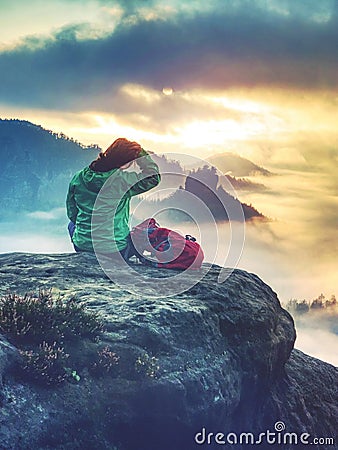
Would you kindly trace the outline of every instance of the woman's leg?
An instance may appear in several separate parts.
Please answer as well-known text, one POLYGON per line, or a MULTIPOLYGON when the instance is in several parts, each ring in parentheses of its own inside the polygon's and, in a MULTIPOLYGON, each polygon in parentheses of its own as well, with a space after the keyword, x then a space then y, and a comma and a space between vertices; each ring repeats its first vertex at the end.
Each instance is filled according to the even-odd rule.
POLYGON ((127 238, 127 245, 124 249, 120 250, 120 253, 123 258, 127 261, 133 256, 135 256, 140 259, 144 258, 139 254, 134 245, 131 238, 130 233, 127 238))
POLYGON ((68 231, 71 238, 72 238, 75 230, 75 225, 71 220, 68 224, 68 231))
POLYGON ((73 244, 74 250, 77 252, 81 252, 81 250, 73 243, 72 238, 76 227, 74 223, 71 220, 68 225, 68 230, 71 240, 73 244))

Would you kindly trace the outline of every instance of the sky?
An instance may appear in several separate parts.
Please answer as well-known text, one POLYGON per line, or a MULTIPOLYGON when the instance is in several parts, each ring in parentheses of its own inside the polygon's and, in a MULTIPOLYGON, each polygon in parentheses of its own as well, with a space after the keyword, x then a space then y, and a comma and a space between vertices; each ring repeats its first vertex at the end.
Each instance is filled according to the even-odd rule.
POLYGON ((114 136, 124 134, 162 151, 185 149, 204 157, 215 152, 238 148, 238 142, 250 143, 242 146, 242 153, 262 161, 271 158, 273 162, 296 164, 308 163, 323 156, 314 149, 304 149, 303 143, 325 139, 326 153, 324 163, 337 162, 330 147, 337 137, 335 129, 338 102, 337 85, 338 2, 334 0, 246 0, 176 1, 146 0, 139 1, 67 0, 50 1, 0 0, 0 110, 3 115, 29 118, 42 124, 60 130, 85 141, 107 146, 114 136), (291 141, 296 148, 287 148, 291 141), (272 144, 263 145, 261 139, 272 144))
POLYGON ((268 223, 248 225, 246 244, 241 262, 242 267, 258 273, 283 297, 314 298, 322 292, 326 295, 337 294, 336 257, 338 250, 337 226, 338 220, 338 51, 338 0, 215 0, 203 1, 119 0, 0 0, 0 117, 24 119, 77 139, 85 144, 95 143, 105 148, 117 137, 124 136, 138 141, 146 148, 154 151, 193 155, 202 158, 227 151, 246 157, 270 170, 275 176, 256 180, 267 186, 266 190, 240 193, 240 199, 252 204, 272 220, 268 223))

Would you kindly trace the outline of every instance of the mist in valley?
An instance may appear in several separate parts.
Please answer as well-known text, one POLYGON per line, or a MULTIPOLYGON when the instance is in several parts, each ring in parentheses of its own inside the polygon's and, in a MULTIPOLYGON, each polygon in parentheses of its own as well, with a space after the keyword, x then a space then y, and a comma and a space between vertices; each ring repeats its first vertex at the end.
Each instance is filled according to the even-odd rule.
MULTIPOLYGON (((243 269, 256 274, 276 292, 284 307, 291 298, 309 301, 322 293, 328 298, 335 292, 335 259, 326 258, 325 261, 316 261, 315 257, 304 257, 305 249, 300 246, 296 235, 285 236, 286 230, 282 223, 275 221, 254 220, 244 223, 196 223, 192 220, 178 222, 169 218, 166 210, 156 215, 156 220, 163 226, 179 231, 183 235, 190 234, 196 237, 205 252, 205 261, 223 266, 243 269)), ((67 220, 65 208, 58 208, 50 211, 37 211, 21 215, 16 221, 0 223, 0 252, 65 253, 74 251, 67 232, 67 220)), ((330 363, 338 365, 336 350, 338 342, 338 330, 333 328, 323 312, 311 312, 301 317, 294 315, 297 332, 296 348, 330 363)), ((131 217, 134 224, 148 217, 131 217)), ((337 324, 338 314, 337 309, 331 313, 337 324)), ((141 206, 138 202, 136 212, 140 212, 141 206)))
MULTIPOLYGON (((130 225, 134 226, 149 217, 155 217, 161 226, 167 227, 184 234, 194 235, 204 250, 206 262, 218 264, 223 267, 240 268, 256 274, 276 292, 283 306, 291 299, 310 301, 322 293, 328 298, 337 291, 336 276, 336 257, 338 246, 336 230, 337 222, 337 197, 333 195, 336 186, 330 159, 321 159, 320 164, 306 165, 294 149, 294 162, 277 160, 269 153, 270 163, 268 170, 233 154, 225 153, 215 159, 218 169, 206 160, 185 154, 159 154, 153 155, 161 169, 162 181, 158 187, 132 200, 130 225), (227 213, 222 212, 222 202, 227 213), (227 215, 231 220, 224 220, 227 215)), ((0 218, 0 252, 65 253, 74 251, 67 232, 68 219, 63 205, 72 171, 64 174, 61 166, 62 176, 56 173, 55 177, 60 182, 52 184, 46 174, 40 181, 38 193, 42 192, 55 207, 48 207, 48 203, 39 197, 39 209, 35 209, 33 186, 27 190, 24 202, 22 190, 4 190, 3 205, 8 207, 8 212, 0 218), (12 208, 14 200, 20 207, 12 208)), ((312 314, 301 317, 295 316, 298 338, 295 346, 312 355, 336 364, 337 330, 329 327, 327 320, 312 319, 312 314)), ((10 126, 23 127, 56 142, 64 148, 77 146, 72 140, 65 140, 41 129, 14 121, 10 126)), ((92 158, 84 149, 78 148, 80 157, 92 158)), ((258 152, 257 157, 261 163, 266 155, 258 152)), ((76 165, 82 168, 86 161, 81 159, 76 165)), ((134 163, 131 171, 138 167, 134 163)), ((22 185, 29 186, 19 180, 22 185)))

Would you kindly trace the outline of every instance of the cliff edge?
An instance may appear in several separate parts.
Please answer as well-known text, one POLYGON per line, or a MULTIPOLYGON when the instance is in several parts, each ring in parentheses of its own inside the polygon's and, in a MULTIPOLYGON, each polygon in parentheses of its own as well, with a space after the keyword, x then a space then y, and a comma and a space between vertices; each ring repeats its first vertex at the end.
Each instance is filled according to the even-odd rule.
MULTIPOLYGON (((108 450, 187 450, 201 448, 248 448, 255 443, 261 447, 290 449, 308 444, 313 448, 336 448, 331 440, 322 445, 320 439, 337 439, 338 419, 337 368, 293 349, 296 336, 292 317, 281 306, 276 294, 258 276, 235 269, 224 283, 217 283, 220 267, 205 265, 201 270, 206 273, 198 283, 184 292, 172 296, 155 298, 148 295, 146 286, 141 297, 123 290, 106 276, 93 256, 84 254, 43 255, 14 253, 0 255, 1 296, 9 291, 21 294, 50 288, 61 298, 73 297, 89 311, 98 313, 104 324, 100 337, 71 344, 71 368, 78 378, 46 387, 16 374, 20 353, 3 335, 0 340, 1 399, 0 418, 0 448, 8 450, 87 449, 108 450), (104 348, 113 352, 118 362, 112 371, 96 376, 91 371, 94 355, 104 348)), ((142 266, 145 275, 153 279, 163 276, 164 271, 142 266)))

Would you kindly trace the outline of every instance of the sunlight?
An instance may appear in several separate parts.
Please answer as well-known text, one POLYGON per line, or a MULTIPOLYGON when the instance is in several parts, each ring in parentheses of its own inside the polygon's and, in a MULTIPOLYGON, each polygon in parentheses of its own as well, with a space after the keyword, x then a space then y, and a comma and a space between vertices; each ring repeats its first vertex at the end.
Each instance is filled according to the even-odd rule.
POLYGON ((176 141, 172 135, 166 134, 159 134, 144 130, 140 129, 136 129, 130 126, 123 125, 119 123, 113 118, 110 117, 108 118, 98 115, 94 115, 93 120, 97 122, 97 126, 89 128, 83 129, 78 129, 79 132, 85 132, 94 136, 106 135, 113 136, 127 136, 129 139, 139 141, 145 140, 150 141, 157 143, 175 143, 176 141))
POLYGON ((220 146, 234 141, 238 141, 242 142, 251 138, 256 137, 266 132, 267 125, 264 120, 254 117, 250 117, 246 120, 238 121, 232 119, 222 120, 194 121, 178 127, 174 127, 166 133, 157 132, 151 131, 146 127, 135 128, 127 124, 123 124, 118 121, 116 117, 93 114, 91 120, 94 126, 90 126, 73 128, 77 135, 85 133, 93 141, 100 143, 106 140, 106 136, 125 136, 131 139, 138 141, 157 144, 163 144, 163 146, 175 146, 178 152, 186 148, 193 148, 195 154, 203 148, 210 146, 220 146))
POLYGON ((236 140, 241 141, 260 133, 264 131, 264 124, 252 121, 244 122, 240 122, 233 120, 224 120, 220 121, 213 120, 209 121, 199 121, 193 122, 182 128, 177 128, 176 130, 180 140, 185 146, 189 147, 224 144, 228 141, 236 140))
POLYGON ((215 103, 220 104, 226 108, 227 108, 246 113, 259 113, 259 114, 268 112, 269 110, 268 106, 261 103, 247 100, 238 98, 234 99, 229 97, 222 96, 218 97, 213 97, 209 96, 208 100, 215 103))
POLYGON ((173 89, 170 87, 164 87, 162 90, 163 94, 167 96, 169 96, 173 94, 173 89))

